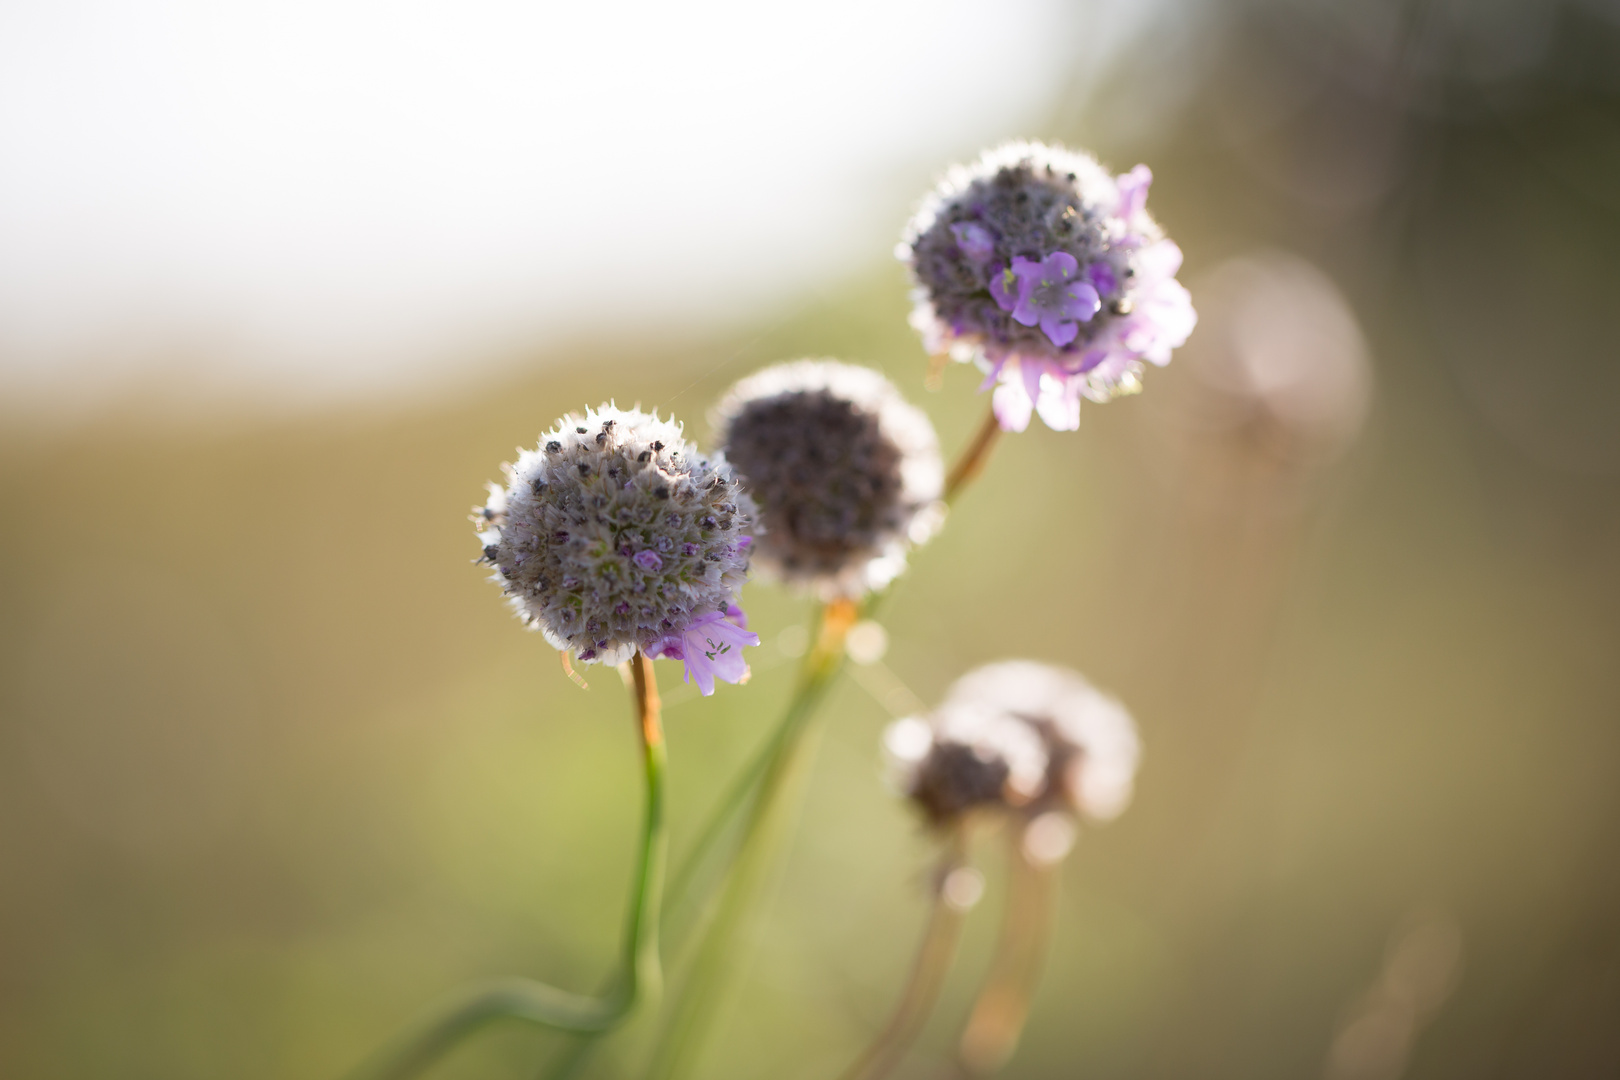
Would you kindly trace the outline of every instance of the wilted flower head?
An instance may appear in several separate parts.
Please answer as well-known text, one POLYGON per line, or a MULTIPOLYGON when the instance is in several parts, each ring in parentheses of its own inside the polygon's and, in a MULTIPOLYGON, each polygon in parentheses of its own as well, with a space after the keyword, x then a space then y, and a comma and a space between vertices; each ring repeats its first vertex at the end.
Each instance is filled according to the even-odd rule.
POLYGON ((886 584, 903 570, 908 546, 927 540, 939 522, 943 471, 936 434, 925 414, 904 400, 895 386, 877 371, 829 360, 802 360, 773 366, 741 380, 722 398, 712 417, 720 447, 760 506, 756 554, 760 565, 789 583, 809 586, 826 598, 855 597, 886 584))
POLYGON ((943 707, 926 719, 912 717, 896 721, 884 733, 884 747, 894 784, 920 808, 931 823, 941 826, 958 820, 971 811, 1017 808, 1031 804, 1042 792, 1050 759, 1037 731, 1015 718, 943 707))
POLYGON ((679 424, 643 412, 606 406, 564 417, 506 469, 507 486, 490 485, 490 500, 478 516, 483 554, 519 616, 559 650, 573 650, 584 663, 619 663, 640 651, 682 659, 705 694, 712 692, 714 676, 735 682, 747 671, 739 650, 759 640, 746 630, 734 600, 748 573, 750 540, 745 534, 756 510, 722 456, 707 458, 686 446, 679 424))
POLYGON ((1094 820, 1109 820, 1122 812, 1131 798, 1140 749, 1134 726, 1124 708, 1073 671, 1027 660, 992 663, 968 673, 954 684, 941 705, 925 720, 910 718, 893 723, 885 734, 885 748, 897 786, 920 805, 931 821, 942 822, 976 807, 1018 810, 1032 816, 1056 809, 1074 811, 1094 820))
POLYGON ((960 678, 952 687, 941 710, 1018 719, 1038 732, 1049 756, 1047 777, 1035 804, 1040 810, 1063 806, 1096 820, 1111 820, 1124 810, 1131 799, 1141 746, 1132 719, 1118 700, 1097 690, 1081 675, 1069 669, 1027 660, 1010 660, 985 665, 960 678))
POLYGON ((1003 429, 1024 430, 1033 410, 1054 430, 1077 429, 1081 396, 1099 402, 1141 389, 1142 361, 1164 365, 1197 321, 1188 292, 1175 280, 1182 254, 1144 209, 1152 174, 1145 165, 1113 178, 1091 156, 1033 142, 1013 142, 985 153, 974 165, 953 167, 910 222, 896 254, 911 267, 915 284, 913 321, 930 352, 977 363, 988 372, 986 386, 998 384, 992 404, 1003 429))

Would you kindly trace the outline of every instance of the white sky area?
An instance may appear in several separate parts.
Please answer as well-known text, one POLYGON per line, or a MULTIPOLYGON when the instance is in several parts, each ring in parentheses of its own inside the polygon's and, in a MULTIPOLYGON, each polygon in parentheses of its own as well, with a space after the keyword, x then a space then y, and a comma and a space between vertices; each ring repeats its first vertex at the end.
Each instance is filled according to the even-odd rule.
POLYGON ((988 142, 1041 129, 1078 60, 1095 61, 1143 19, 1144 3, 1130 0, 821 0, 815 3, 456 3, 23 0, 0 6, 0 394, 12 415, 83 411, 159 377, 199 401, 316 402, 445 383, 510 344, 759 318, 805 289, 888 258, 908 207, 934 173, 988 142))

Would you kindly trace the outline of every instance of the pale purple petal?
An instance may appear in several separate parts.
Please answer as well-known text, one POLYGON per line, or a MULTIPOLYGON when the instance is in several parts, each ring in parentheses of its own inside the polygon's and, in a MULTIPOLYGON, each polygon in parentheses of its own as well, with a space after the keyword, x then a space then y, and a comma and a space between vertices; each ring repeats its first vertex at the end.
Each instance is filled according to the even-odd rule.
POLYGON ((1033 410, 1033 403, 1019 379, 1014 377, 1005 380, 997 387, 992 397, 992 408, 1003 431, 1021 432, 1027 429, 1033 410))
POLYGON ((1088 283, 1100 294, 1109 294, 1118 290, 1118 279, 1111 265, 1106 262, 1099 261, 1090 265, 1087 269, 1085 276, 1088 283))
POLYGON ((1039 326, 1055 346, 1062 347, 1068 345, 1078 336, 1079 329, 1078 322, 1071 319, 1065 319, 1059 314, 1050 311, 1042 313, 1039 326))
POLYGON ((1062 312, 1066 316, 1088 322, 1101 309, 1101 300, 1097 289, 1088 283, 1080 282, 1067 287, 1062 312))
POLYGON ((1021 283, 1011 268, 998 267, 993 270, 989 282, 989 290, 998 307, 1003 311, 1011 311, 1016 304, 1021 283))
POLYGON ((950 226, 950 230, 955 238, 959 248, 968 259, 975 263, 982 263, 990 258, 994 251, 994 243, 992 237, 982 226, 972 223, 958 223, 950 226))
POLYGON ((1022 257, 1015 257, 1008 274, 1016 277, 1018 283, 1015 303, 1011 310, 1013 319, 1025 326, 1035 326, 1041 317, 1033 299, 1035 286, 1040 274, 1040 265, 1022 257))
POLYGON ((1144 164, 1139 164, 1128 173, 1118 177, 1116 181, 1119 191, 1118 216, 1128 221, 1144 208, 1152 178, 1151 170, 1144 164))
POLYGON ((644 550, 633 556, 633 561, 639 566, 646 570, 655 572, 662 569, 662 559, 657 553, 651 550, 644 550))
POLYGON ((1038 399, 1040 391, 1041 377, 1047 367, 1046 363, 1026 358, 1020 361, 1020 374, 1024 390, 1027 397, 1032 404, 1038 399))
POLYGON ((1183 258, 1180 248, 1173 241, 1165 239, 1142 248, 1135 254, 1135 264, 1139 277, 1145 281, 1173 278, 1180 269, 1183 258))
POLYGON ((994 361, 978 389, 981 393, 994 387, 1000 379, 1001 374, 1007 362, 1005 358, 994 361))
POLYGON ((1047 257, 1040 266, 1043 282, 1052 283, 1069 280, 1078 272, 1078 262, 1073 255, 1066 252, 1058 251, 1047 257))
POLYGON ((1036 411, 1049 428, 1055 431, 1067 431, 1078 430, 1080 423, 1080 405, 1079 390, 1073 379, 1060 379, 1050 376, 1043 381, 1041 394, 1037 400, 1036 411))

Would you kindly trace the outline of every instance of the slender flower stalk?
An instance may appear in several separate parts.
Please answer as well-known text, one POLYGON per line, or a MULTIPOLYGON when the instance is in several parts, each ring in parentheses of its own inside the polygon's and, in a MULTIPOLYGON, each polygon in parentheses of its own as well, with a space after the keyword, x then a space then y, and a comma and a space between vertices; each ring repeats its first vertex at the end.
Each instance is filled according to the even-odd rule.
POLYGON ((966 486, 978 476, 987 462, 1004 429, 992 408, 987 414, 978 432, 953 464, 947 477, 943 497, 947 505, 951 505, 966 486))
POLYGON ((819 637, 803 663, 799 684, 785 714, 747 818, 725 889, 701 942, 690 975, 668 1023, 655 1046, 648 1075, 653 1080, 669 1080, 689 1074, 695 1066, 725 996, 730 977, 740 965, 739 949, 752 931, 759 894, 773 866, 773 855, 790 827, 814 745, 816 710, 843 665, 845 637, 858 618, 859 610, 851 600, 837 600, 822 608, 819 637))
POLYGON ((965 913, 978 898, 980 883, 975 873, 966 867, 965 831, 959 822, 949 833, 944 854, 934 880, 934 894, 929 919, 907 982, 886 1027, 842 1076, 842 1080, 879 1080, 893 1070, 903 1059, 932 1012, 953 961, 965 913))
POLYGON ((497 1019, 513 1019, 548 1028, 581 1033, 602 1033, 620 1025, 643 999, 660 992, 662 978, 659 945, 662 887, 667 843, 664 806, 666 760, 659 700, 651 659, 639 652, 628 662, 635 691, 635 719, 642 750, 646 803, 635 876, 623 941, 620 970, 607 993, 597 998, 572 993, 535 980, 520 978, 499 979, 474 989, 427 1016, 350 1075, 350 1080, 396 1080, 415 1075, 468 1035, 497 1019))
POLYGON ((1053 918, 1057 862, 1032 855, 1026 843, 1010 843, 1008 888, 999 939, 989 972, 961 1036, 957 1059, 964 1072, 974 1076, 990 1075, 1009 1061, 1021 1037, 1044 961, 1053 918))

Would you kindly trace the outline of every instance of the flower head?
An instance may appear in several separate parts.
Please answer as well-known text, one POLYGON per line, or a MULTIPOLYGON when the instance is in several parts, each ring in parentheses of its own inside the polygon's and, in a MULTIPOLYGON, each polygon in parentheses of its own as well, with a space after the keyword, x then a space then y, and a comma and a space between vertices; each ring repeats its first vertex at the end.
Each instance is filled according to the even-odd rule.
POLYGON ((1133 722, 1119 702, 1098 692, 1078 673, 1024 659, 985 665, 960 678, 928 719, 899 720, 885 733, 885 749, 898 787, 922 809, 929 820, 938 824, 978 808, 1016 811, 1030 819, 1055 810, 1079 813, 1093 820, 1109 820, 1123 811, 1131 797, 1140 749, 1133 722))
POLYGON ((497 568, 492 580, 501 585, 518 615, 559 650, 573 650, 583 663, 619 663, 637 651, 686 659, 688 674, 710 693, 714 676, 734 682, 746 672, 739 649, 758 640, 727 620, 741 615, 733 602, 748 573, 751 545, 746 533, 756 509, 722 456, 705 457, 687 446, 678 423, 645 413, 605 406, 564 417, 506 469, 507 486, 490 485, 490 499, 477 516, 484 561, 497 568), (692 634, 721 636, 728 649, 723 660, 707 655, 692 634), (731 630, 711 629, 723 621, 731 630))
POLYGON ((1197 321, 1188 293, 1175 279, 1182 255, 1144 209, 1152 173, 1142 164, 1120 177, 1110 177, 1091 156, 1037 143, 1017 142, 987 152, 972 166, 953 168, 909 224, 897 254, 911 267, 915 284, 913 322, 929 351, 980 364, 998 387, 994 404, 1003 428, 1022 431, 1036 411, 1051 428, 1068 431, 1078 426, 1080 398, 1101 401, 1140 390, 1144 362, 1163 366, 1197 321))
POLYGON ((723 452, 759 505, 756 552, 760 566, 788 582, 813 589, 825 598, 854 597, 889 583, 904 567, 908 548, 927 539, 939 522, 943 470, 936 436, 925 414, 906 402, 891 382, 873 370, 828 360, 803 360, 773 366, 740 381, 722 398, 712 418, 723 452))
POLYGON ((1036 730, 1015 719, 941 708, 926 719, 910 717, 891 724, 884 734, 884 747, 894 785, 917 806, 932 825, 949 825, 973 811, 1013 809, 1028 805, 1041 792, 1048 765, 1048 755, 1036 730))

